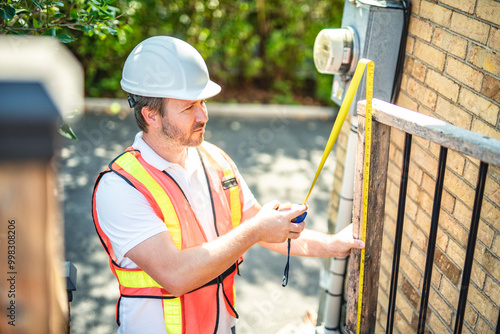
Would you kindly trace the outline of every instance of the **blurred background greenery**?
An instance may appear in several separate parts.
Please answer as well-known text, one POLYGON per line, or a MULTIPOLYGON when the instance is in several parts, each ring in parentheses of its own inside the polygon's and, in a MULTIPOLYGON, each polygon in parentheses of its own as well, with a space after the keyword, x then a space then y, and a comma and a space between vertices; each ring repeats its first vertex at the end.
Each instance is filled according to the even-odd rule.
POLYGON ((319 74, 315 69, 312 54, 315 37, 321 29, 340 27, 343 5, 343 0, 234 0, 230 1, 214 0, 203 1, 189 0, 146 0, 142 1, 108 0, 32 1, 0 1, 0 34, 52 35, 64 42, 80 61, 85 69, 85 92, 87 97, 124 97, 125 93, 120 89, 121 70, 127 55, 141 41, 154 35, 171 35, 187 41, 200 51, 207 63, 212 79, 223 87, 222 93, 212 100, 228 102, 299 104, 331 104, 330 97, 332 76, 319 74))

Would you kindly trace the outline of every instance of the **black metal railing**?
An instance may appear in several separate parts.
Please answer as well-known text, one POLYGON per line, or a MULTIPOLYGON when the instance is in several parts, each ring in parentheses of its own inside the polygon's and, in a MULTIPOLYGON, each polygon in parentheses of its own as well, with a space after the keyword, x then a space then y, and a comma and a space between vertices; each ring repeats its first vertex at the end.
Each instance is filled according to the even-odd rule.
MULTIPOLYGON (((423 285, 421 297, 417 333, 424 333, 427 314, 433 263, 435 250, 441 201, 448 148, 441 147, 440 152, 434 197, 430 231, 429 235, 423 285)), ((462 333, 464 317, 470 280, 481 210, 488 167, 489 163, 481 162, 480 164, 469 235, 466 253, 465 263, 463 268, 462 279, 460 294, 455 321, 454 334, 462 333)), ((393 331, 399 269, 399 265, 401 254, 401 247, 403 231, 408 175, 412 138, 412 134, 406 134, 403 156, 402 169, 394 246, 392 270, 391 275, 391 285, 389 295, 389 301, 387 319, 386 333, 392 333, 393 331)), ((495 332, 499 333, 500 329, 499 323, 495 332)))
MULTIPOLYGON (((488 171, 489 165, 500 166, 500 141, 485 137, 438 120, 380 101, 374 100, 374 121, 402 131, 406 134, 403 151, 403 156, 394 241, 394 248, 392 256, 392 266, 387 313, 386 333, 393 333, 395 324, 395 315, 397 311, 396 302, 400 261, 402 254, 402 243, 408 182, 409 178, 410 156, 413 134, 434 143, 440 145, 440 150, 434 193, 429 235, 428 233, 425 266, 420 297, 420 306, 418 310, 418 317, 417 334, 426 332, 427 313, 429 309, 429 299, 431 291, 431 282, 435 255, 441 205, 446 169, 448 150, 452 150, 479 160, 480 162, 475 192, 465 258, 461 276, 461 283, 459 287, 459 299, 455 310, 454 328, 450 328, 455 334, 462 333, 473 264, 475 250, 488 171)), ((358 104, 358 114, 364 115, 364 101, 358 104)), ((367 333, 375 328, 373 323, 360 330, 367 333)), ((500 334, 500 309, 495 332, 500 334)), ((365 310, 363 305, 363 314, 370 314, 373 310, 365 310)), ((376 298, 376 294, 370 293, 376 298)))

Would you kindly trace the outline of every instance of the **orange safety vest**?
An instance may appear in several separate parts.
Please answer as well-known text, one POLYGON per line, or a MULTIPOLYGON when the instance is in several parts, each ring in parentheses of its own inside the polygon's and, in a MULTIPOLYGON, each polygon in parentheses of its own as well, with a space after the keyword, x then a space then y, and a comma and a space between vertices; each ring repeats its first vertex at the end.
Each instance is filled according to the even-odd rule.
MULTIPOLYGON (((224 303, 229 313, 234 317, 238 317, 234 307, 235 292, 234 285, 234 276, 238 269, 241 258, 221 275, 203 286, 179 297, 173 296, 140 268, 134 269, 121 268, 118 264, 109 239, 102 230, 97 218, 96 205, 96 194, 99 183, 103 175, 109 172, 115 172, 144 195, 158 216, 165 222, 177 248, 181 250, 200 245, 208 240, 182 190, 167 172, 158 170, 143 160, 139 151, 129 147, 125 152, 111 162, 108 169, 100 173, 95 183, 92 204, 92 211, 95 227, 104 248, 109 256, 110 266, 119 283, 120 297, 117 303, 117 321, 120 325, 118 317, 120 299, 129 297, 160 298, 162 302, 166 329, 168 334, 201 333, 217 333, 219 310, 219 289, 223 288, 224 303)), ((211 144, 204 142, 198 149, 209 187, 211 198, 216 232, 218 236, 225 234, 241 222, 243 195, 231 160, 222 150, 211 144)))

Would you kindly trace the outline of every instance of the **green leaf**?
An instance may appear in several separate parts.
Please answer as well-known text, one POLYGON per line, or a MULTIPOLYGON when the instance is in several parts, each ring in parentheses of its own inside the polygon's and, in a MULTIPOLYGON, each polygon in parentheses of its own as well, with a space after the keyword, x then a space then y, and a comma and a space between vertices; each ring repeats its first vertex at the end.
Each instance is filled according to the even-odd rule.
POLYGON ((69 124, 65 123, 59 127, 59 133, 63 136, 70 139, 77 140, 79 140, 78 139, 74 132, 69 124))
POLYGON ((3 17, 5 21, 10 21, 16 14, 16 10, 12 6, 8 5, 2 9, 0 9, 0 17, 3 17))
POLYGON ((111 35, 114 35, 118 33, 118 30, 107 26, 100 27, 102 28, 100 29, 104 30, 108 31, 111 35))
POLYGON ((77 39, 67 34, 63 33, 62 34, 58 34, 57 37, 61 43, 69 43, 77 40, 77 39))
POLYGON ((39 8, 41 10, 43 10, 44 9, 42 5, 38 2, 34 0, 31 0, 33 4, 39 8))
POLYGON ((22 9, 16 9, 16 15, 24 14, 25 13, 29 13, 29 11, 24 8, 20 8, 22 9))
POLYGON ((56 37, 56 27, 52 28, 51 28, 47 30, 42 34, 48 36, 56 37))
POLYGON ((79 26, 76 28, 82 31, 86 34, 89 34, 95 29, 94 26, 88 25, 82 25, 84 26, 79 26))
POLYGON ((54 6, 63 7, 64 5, 65 4, 61 1, 44 1, 40 3, 40 5, 45 6, 49 5, 50 6, 54 6))
POLYGON ((41 28, 41 26, 38 21, 37 19, 33 18, 33 27, 39 29, 41 28))

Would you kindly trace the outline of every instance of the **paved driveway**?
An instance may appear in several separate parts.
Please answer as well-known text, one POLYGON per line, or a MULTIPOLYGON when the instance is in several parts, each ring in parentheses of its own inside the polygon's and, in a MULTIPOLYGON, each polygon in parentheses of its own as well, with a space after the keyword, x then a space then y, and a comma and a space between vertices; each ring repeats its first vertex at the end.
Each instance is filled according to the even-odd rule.
MULTIPOLYGON (((65 224, 65 257, 78 267, 78 282, 71 309, 72 334, 116 333, 115 316, 115 305, 118 295, 117 283, 109 270, 107 256, 101 246, 94 229, 91 216, 91 196, 95 177, 111 160, 131 144, 137 130, 133 115, 85 114, 73 127, 80 139, 76 141, 63 140, 59 165, 65 224)), ((275 199, 300 203, 306 195, 334 121, 306 118, 286 117, 279 114, 268 118, 212 115, 207 126, 206 139, 221 147, 233 158, 257 199, 262 203, 275 199)), ((251 333, 276 333, 286 326, 301 324, 301 317, 309 310, 315 313, 318 307, 319 288, 318 283, 322 259, 292 258, 289 285, 285 288, 280 287, 286 257, 269 251, 257 245, 248 251, 241 269, 242 276, 237 278, 237 309, 241 317, 237 326, 238 334, 251 333)), ((333 176, 334 158, 333 154, 328 160, 318 183, 308 203, 310 208, 307 220, 308 227, 322 231, 327 231, 327 208, 333 176)))

